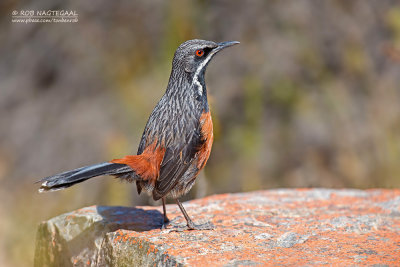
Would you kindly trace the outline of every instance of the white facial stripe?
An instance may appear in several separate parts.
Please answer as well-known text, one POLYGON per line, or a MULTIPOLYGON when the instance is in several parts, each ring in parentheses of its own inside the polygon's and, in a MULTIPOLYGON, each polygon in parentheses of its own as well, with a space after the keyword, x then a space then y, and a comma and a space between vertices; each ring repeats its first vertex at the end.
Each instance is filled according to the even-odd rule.
POLYGON ((210 52, 206 59, 202 62, 201 63, 198 67, 194 75, 193 81, 193 85, 194 84, 198 86, 198 93, 201 97, 203 93, 203 88, 201 84, 198 79, 198 75, 199 75, 201 71, 209 61, 214 53, 212 52, 210 52))

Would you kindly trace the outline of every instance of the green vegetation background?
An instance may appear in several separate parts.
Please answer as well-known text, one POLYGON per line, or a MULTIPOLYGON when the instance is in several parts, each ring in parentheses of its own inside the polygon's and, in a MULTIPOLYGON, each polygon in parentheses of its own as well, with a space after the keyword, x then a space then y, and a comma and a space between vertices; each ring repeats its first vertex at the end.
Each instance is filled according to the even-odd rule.
POLYGON ((383 0, 325 1, 314 0, 296 1, 129 1, 26 1, 4 0, 0 7, 0 266, 32 266, 36 228, 40 221, 87 205, 158 205, 145 196, 138 197, 134 185, 124 184, 109 178, 98 178, 64 191, 39 195, 33 181, 58 172, 135 153, 143 128, 152 109, 164 92, 168 80, 173 53, 179 44, 187 39, 198 38, 218 41, 239 40, 241 44, 218 55, 210 65, 206 77, 215 130, 215 142, 209 163, 186 199, 224 192, 237 192, 284 187, 346 187, 363 188, 400 186, 400 6, 398 1, 383 0), (79 23, 27 24, 11 23, 12 10, 75 10, 79 16, 79 23))

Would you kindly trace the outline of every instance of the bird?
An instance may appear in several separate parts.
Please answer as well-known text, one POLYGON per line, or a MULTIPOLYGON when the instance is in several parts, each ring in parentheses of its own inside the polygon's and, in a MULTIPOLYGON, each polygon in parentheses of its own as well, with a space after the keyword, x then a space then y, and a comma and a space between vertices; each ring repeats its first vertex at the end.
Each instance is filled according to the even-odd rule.
POLYGON ((186 221, 185 230, 214 230, 214 225, 209 222, 198 224, 194 223, 184 208, 179 199, 189 191, 195 183, 195 179, 206 164, 210 154, 213 142, 213 125, 207 95, 205 76, 206 69, 211 59, 223 49, 240 43, 236 41, 218 42, 196 39, 183 42, 176 50, 172 62, 172 69, 166 90, 149 117, 141 138, 136 155, 130 155, 117 159, 75 169, 44 178, 39 181, 40 185, 39 192, 54 191, 67 188, 97 176, 110 175, 125 181, 136 183, 137 191, 140 195, 144 190, 155 200, 162 200, 163 210, 163 220, 162 229, 166 228, 170 222, 166 210, 166 198, 174 199, 180 209, 186 221))

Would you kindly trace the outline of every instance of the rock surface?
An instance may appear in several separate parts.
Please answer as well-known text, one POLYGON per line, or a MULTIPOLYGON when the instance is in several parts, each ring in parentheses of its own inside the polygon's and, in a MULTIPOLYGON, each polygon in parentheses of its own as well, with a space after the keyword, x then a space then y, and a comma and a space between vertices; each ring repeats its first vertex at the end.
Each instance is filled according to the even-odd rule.
MULTIPOLYGON (((139 207, 135 208, 92 206, 59 216, 42 223, 38 230, 35 258, 35 266, 224 266, 277 265, 324 265, 357 266, 361 265, 396 266, 400 265, 400 190, 365 190, 293 189, 281 189, 248 193, 215 195, 183 204, 195 222, 210 221, 217 227, 211 231, 196 231, 172 232, 160 229, 162 218, 162 207, 139 207)), ((177 205, 168 205, 167 208, 170 219, 178 217, 177 223, 185 223, 177 205)))

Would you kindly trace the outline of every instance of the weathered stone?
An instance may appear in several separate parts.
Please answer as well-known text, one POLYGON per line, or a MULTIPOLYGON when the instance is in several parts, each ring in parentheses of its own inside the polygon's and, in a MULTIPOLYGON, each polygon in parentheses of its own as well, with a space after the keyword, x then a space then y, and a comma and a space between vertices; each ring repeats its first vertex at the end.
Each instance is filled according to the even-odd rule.
MULTIPOLYGON (((212 231, 196 231, 172 232, 160 229, 162 221, 161 207, 136 207, 138 208, 92 206, 59 216, 41 224, 38 231, 35 260, 35 266, 181 266, 240 266, 263 265, 361 265, 392 266, 400 264, 400 190, 375 190, 281 189, 248 193, 216 195, 183 204, 196 222, 211 220, 217 228, 212 231)), ((184 221, 176 205, 167 205, 170 219, 178 217, 177 222, 183 225, 184 221)))

